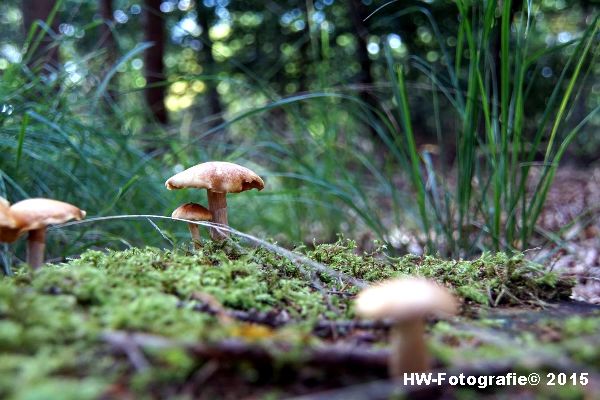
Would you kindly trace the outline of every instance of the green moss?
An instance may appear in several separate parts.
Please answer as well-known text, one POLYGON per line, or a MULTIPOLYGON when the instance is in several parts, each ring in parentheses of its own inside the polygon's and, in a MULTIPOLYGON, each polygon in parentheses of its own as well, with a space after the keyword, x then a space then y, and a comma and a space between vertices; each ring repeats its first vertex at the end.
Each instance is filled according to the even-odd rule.
POLYGON ((484 253, 480 258, 473 260, 444 260, 431 256, 420 256, 409 255, 395 259, 388 259, 380 252, 385 248, 380 248, 376 252, 359 256, 355 254, 356 243, 350 240, 341 240, 334 244, 322 245, 308 254, 313 258, 347 274, 369 281, 376 281, 409 275, 418 275, 433 279, 454 289, 455 293, 463 298, 481 304, 493 305, 506 304, 518 304, 522 302, 535 302, 569 297, 574 281, 562 278, 555 273, 546 270, 543 266, 527 261, 521 253, 511 256, 504 253, 484 253))
MULTIPOLYGON (((475 364, 484 365, 488 363, 492 365, 499 360, 512 361, 512 369, 523 376, 534 372, 540 375, 544 384, 547 380, 547 374, 566 372, 569 378, 574 371, 582 370, 592 375, 597 374, 600 369, 600 349, 597 345, 600 320, 598 312, 586 315, 568 316, 555 316, 551 318, 527 319, 526 330, 522 327, 520 322, 515 323, 521 316, 529 317, 531 313, 526 310, 504 314, 497 312, 492 325, 489 319, 461 319, 451 322, 439 322, 432 327, 430 334, 430 346, 435 357, 446 365, 450 366, 475 364), (502 329, 512 324, 517 325, 511 330, 502 329)), ((543 384, 528 389, 535 392, 536 398, 583 398, 586 393, 586 388, 574 384, 569 380, 566 385, 547 386, 543 384)), ((468 396, 477 396, 471 389, 465 388, 463 395, 468 396)))
MULTIPOLYGON (((59 398, 50 394, 61 382, 65 384, 67 398, 77 391, 69 382, 77 377, 79 370, 102 378, 85 381, 78 396, 82 398, 96 397, 103 381, 107 385, 114 374, 110 372, 117 364, 128 370, 128 363, 103 350, 98 337, 101 332, 109 330, 140 331, 183 340, 217 340, 227 336, 259 338, 236 322, 224 327, 215 317, 194 310, 195 294, 208 293, 225 306, 233 309, 266 311, 285 308, 291 317, 299 319, 314 318, 327 310, 322 293, 314 290, 308 282, 287 270, 280 271, 272 265, 267 265, 258 252, 236 253, 215 246, 212 251, 191 255, 181 251, 164 251, 150 248, 106 253, 88 251, 78 259, 62 265, 49 265, 35 272, 24 269, 17 271, 14 277, 0 280, 0 350, 2 354, 0 377, 0 397, 5 398, 59 398), (92 361, 96 351, 109 358, 104 369, 92 361), (21 377, 22 385, 15 385, 15 377, 21 377)), ((133 375, 134 388, 142 389, 149 382, 161 381, 170 382, 184 380, 195 365, 185 354, 170 349, 151 354, 153 364, 162 367, 133 375)), ((295 335, 285 335, 293 340, 295 335)))
POLYGON ((26 352, 18 348, 3 352, 0 356, 0 398, 29 399, 88 399, 97 398, 108 385, 113 376, 109 371, 109 366, 113 365, 112 359, 107 362, 108 356, 98 356, 90 347, 79 344, 48 345, 40 342, 36 349, 26 352))
POLYGON ((74 400, 97 399, 103 392, 105 385, 101 380, 95 378, 89 379, 49 379, 29 385, 25 390, 21 390, 14 398, 20 400, 44 400, 51 399, 74 400))
POLYGON ((584 335, 594 335, 600 333, 600 311, 597 316, 591 317, 573 316, 565 320, 562 326, 564 335, 570 337, 578 337, 584 335))
MULTIPOLYGON (((125 384, 136 398, 144 398, 157 387, 182 385, 202 364, 181 350, 167 349, 146 352, 151 368, 136 372, 125 356, 109 349, 99 338, 102 332, 113 330, 140 331, 180 340, 208 342, 233 337, 270 344, 281 340, 289 344, 290 350, 278 355, 277 365, 293 365, 303 358, 306 346, 320 342, 311 333, 311 321, 324 317, 345 319, 352 317, 352 297, 344 295, 358 290, 339 280, 320 274, 327 291, 339 292, 343 295, 329 295, 318 289, 299 267, 286 258, 263 249, 247 250, 233 242, 209 244, 195 255, 182 250, 167 251, 150 248, 108 252, 88 251, 78 259, 59 265, 49 265, 33 272, 23 266, 14 276, 0 280, 0 398, 34 399, 41 398, 96 398, 125 384), (195 310, 199 293, 210 294, 226 308, 278 312, 284 311, 300 323, 274 331, 238 322, 223 325, 218 318, 195 310)), ((334 244, 316 246, 313 250, 300 249, 310 258, 343 273, 368 281, 373 281, 413 274, 430 277, 447 285, 463 298, 480 303, 515 303, 537 299, 555 299, 563 296, 568 284, 515 256, 485 254, 476 261, 445 261, 430 257, 409 256, 393 259, 386 257, 382 248, 372 253, 358 255, 354 241, 341 240, 334 244)), ((456 348, 446 342, 469 343, 478 340, 470 333, 459 334, 452 325, 438 324, 434 333, 438 357, 448 361, 478 357, 496 357, 505 351, 488 344, 474 346, 474 352, 457 355, 456 348)), ((564 324, 565 340, 576 337, 571 332, 583 331, 593 334, 599 323, 573 319, 564 324)), ((573 346, 571 355, 584 362, 594 363, 595 348, 573 346)), ((498 327, 489 320, 481 326, 491 329, 498 327)), ((250 368, 241 368, 249 374, 257 372, 250 368)), ((520 342, 530 345, 523 336, 520 342)))
POLYGON ((600 310, 595 315, 585 316, 575 315, 559 321, 546 319, 539 322, 544 329, 553 331, 553 336, 556 340, 560 339, 560 345, 568 354, 571 358, 577 362, 600 369, 600 348, 597 344, 600 330, 600 310))

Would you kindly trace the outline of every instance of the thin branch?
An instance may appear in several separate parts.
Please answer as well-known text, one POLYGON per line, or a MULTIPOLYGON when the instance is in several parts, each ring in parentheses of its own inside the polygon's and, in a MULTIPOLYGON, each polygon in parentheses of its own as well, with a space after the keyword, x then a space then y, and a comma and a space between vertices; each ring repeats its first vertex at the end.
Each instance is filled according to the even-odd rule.
MULTIPOLYGON (((197 357, 228 362, 235 360, 246 360, 258 363, 275 361, 280 354, 286 354, 294 350, 291 345, 284 343, 269 343, 268 347, 253 343, 244 342, 238 339, 227 339, 214 343, 193 343, 173 340, 158 336, 142 333, 132 333, 121 331, 112 331, 101 334, 101 340, 121 350, 152 348, 157 349, 182 348, 197 357)), ((297 355, 300 363, 324 366, 339 366, 344 365, 386 370, 389 353, 388 349, 381 349, 375 350, 367 348, 347 345, 324 345, 311 348, 305 348, 297 355)), ((130 358, 130 362, 134 363, 134 359, 130 358)))
POLYGON ((126 335, 107 335, 102 338, 117 350, 126 355, 130 362, 137 371, 142 371, 148 369, 150 365, 140 348, 138 343, 129 339, 126 335))
MULTIPOLYGON (((241 310, 227 309, 215 300, 203 293, 194 294, 194 302, 192 309, 199 312, 203 312, 221 318, 228 318, 246 322, 264 325, 275 328, 294 323, 302 323, 302 321, 292 319, 287 311, 283 310, 274 310, 266 312, 254 310, 245 311, 241 310)), ((328 337, 340 334, 344 334, 356 329, 389 329, 393 322, 387 320, 379 321, 356 320, 318 320, 313 327, 313 333, 321 337, 328 337)), ((182 307, 187 303, 181 301, 177 306, 182 307)))
POLYGON ((50 230, 61 229, 67 227, 101 221, 124 219, 159 219, 186 222, 211 228, 221 229, 246 240, 255 246, 265 248, 272 252, 280 255, 286 258, 290 261, 298 268, 302 270, 301 265, 305 265, 318 272, 351 284, 359 288, 366 288, 368 284, 364 281, 335 270, 323 264, 317 262, 305 256, 283 248, 251 235, 242 232, 225 225, 202 221, 194 221, 158 215, 143 214, 141 215, 122 215, 102 217, 90 218, 83 220, 70 222, 48 228, 50 230))

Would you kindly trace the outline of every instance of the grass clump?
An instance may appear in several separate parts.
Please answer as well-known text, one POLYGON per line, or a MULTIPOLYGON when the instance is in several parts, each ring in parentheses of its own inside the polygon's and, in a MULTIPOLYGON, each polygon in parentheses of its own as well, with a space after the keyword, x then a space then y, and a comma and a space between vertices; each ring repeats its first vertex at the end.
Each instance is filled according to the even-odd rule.
MULTIPOLYGON (((459 39, 452 55, 446 48, 443 38, 435 34, 446 67, 438 69, 431 63, 418 57, 409 57, 407 61, 395 57, 390 45, 383 46, 395 104, 391 117, 383 118, 388 134, 386 143, 408 174, 415 193, 421 232, 427 236, 427 252, 443 250, 455 256, 477 254, 481 249, 509 250, 530 248, 536 234, 537 224, 558 167, 568 147, 600 110, 597 105, 576 118, 573 111, 581 88, 587 84, 594 65, 595 38, 600 27, 600 19, 596 15, 576 39, 566 44, 549 46, 536 42, 532 33, 536 30, 535 6, 530 2, 523 2, 517 14, 513 13, 510 1, 465 2, 456 1, 460 21, 456 35, 459 39), (452 179, 439 168, 434 168, 431 154, 418 148, 411 102, 413 91, 409 92, 410 69, 415 69, 438 90, 431 91, 436 134, 441 155, 455 150, 456 161, 452 179), (547 99, 540 115, 531 114, 529 104, 542 94, 531 89, 539 77, 536 72, 551 54, 561 51, 568 47, 559 78, 550 92, 544 94, 547 99), (446 105, 455 112, 458 127, 455 147, 442 140, 444 121, 440 117, 446 105)), ((420 7, 407 7, 388 18, 409 18, 422 13, 429 18, 434 32, 440 32, 437 22, 431 18, 428 10, 420 7)))

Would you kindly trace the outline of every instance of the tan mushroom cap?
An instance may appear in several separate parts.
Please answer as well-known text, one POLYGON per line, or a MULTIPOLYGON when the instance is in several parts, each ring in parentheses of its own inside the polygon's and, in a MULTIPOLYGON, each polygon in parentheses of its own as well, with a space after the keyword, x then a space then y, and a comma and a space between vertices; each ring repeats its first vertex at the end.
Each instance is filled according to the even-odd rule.
POLYGON ((10 208, 10 203, 4 198, 0 197, 0 242, 12 243, 19 237, 20 233, 16 222, 11 213, 10 208))
POLYGON ((173 211, 171 216, 174 218, 189 220, 194 221, 208 221, 212 220, 212 213, 206 208, 199 204, 190 202, 182 205, 173 211))
POLYGON ((13 227, 15 226, 15 222, 10 213, 10 203, 5 199, 1 197, 0 198, 0 228, 9 227, 13 227))
POLYGON ((58 224, 66 222, 73 219, 78 220, 85 218, 86 212, 68 203, 50 199, 40 198, 34 198, 21 201, 12 205, 10 209, 11 214, 17 222, 17 225, 21 232, 25 231, 34 230, 53 224, 58 224))
POLYGON ((405 320, 431 314, 438 315, 452 315, 457 313, 458 305, 453 295, 445 288, 432 281, 422 278, 401 278, 384 282, 370 287, 362 291, 356 298, 356 312, 363 317, 374 319, 386 319, 405 320))
POLYGON ((236 164, 227 162, 214 161, 199 164, 189 168, 171 177, 165 182, 165 186, 170 190, 189 188, 203 188, 220 193, 237 193, 255 188, 261 191, 264 187, 264 182, 258 175, 249 169, 236 164))

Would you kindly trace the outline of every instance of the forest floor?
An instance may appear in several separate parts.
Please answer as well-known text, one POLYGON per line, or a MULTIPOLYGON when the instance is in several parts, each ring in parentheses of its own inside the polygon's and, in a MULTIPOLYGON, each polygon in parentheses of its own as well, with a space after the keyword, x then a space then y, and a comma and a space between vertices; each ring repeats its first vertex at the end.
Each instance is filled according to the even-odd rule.
POLYGON ((540 221, 540 228, 560 245, 543 245, 539 251, 532 254, 536 259, 546 259, 550 257, 552 261, 545 263, 558 272, 576 277, 577 283, 573 293, 573 299, 600 304, 600 167, 585 169, 566 167, 558 170, 540 221), (553 233, 561 230, 563 227, 563 232, 559 234, 553 233), (565 225, 570 228, 564 230, 565 225))
POLYGON ((524 255, 486 254, 473 261, 447 261, 430 257, 406 256, 391 259, 380 250, 358 254, 355 242, 347 240, 294 250, 303 255, 292 260, 264 248, 249 248, 234 239, 220 244, 212 243, 195 252, 182 248, 168 251, 151 248, 112 252, 87 251, 78 259, 33 271, 22 265, 12 277, 0 280, 0 399, 68 399, 213 398, 238 399, 305 397, 313 399, 388 398, 395 394, 466 398, 505 395, 571 398, 600 397, 600 306, 570 299, 575 281, 525 259, 524 255), (540 373, 542 383, 537 386, 495 386, 482 389, 444 385, 438 387, 404 386, 387 378, 389 322, 362 321, 353 314, 353 299, 362 284, 405 275, 418 275, 433 279, 451 289, 461 302, 460 315, 447 320, 429 320, 426 328, 435 370, 472 374, 540 373), (553 375, 556 384, 548 387, 553 375))

